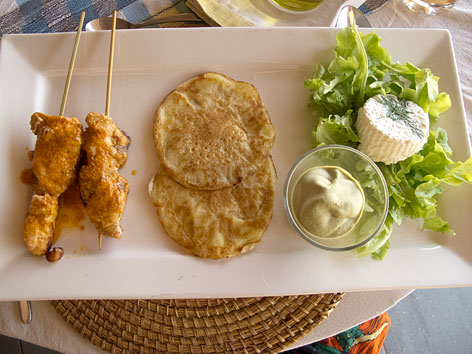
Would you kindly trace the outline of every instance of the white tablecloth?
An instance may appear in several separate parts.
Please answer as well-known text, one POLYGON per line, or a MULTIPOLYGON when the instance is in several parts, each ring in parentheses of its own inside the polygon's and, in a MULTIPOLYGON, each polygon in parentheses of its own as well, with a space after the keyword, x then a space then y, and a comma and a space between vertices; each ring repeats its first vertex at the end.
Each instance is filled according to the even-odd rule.
MULTIPOLYGON (((460 80, 467 117, 469 136, 472 136, 472 69, 470 62, 472 55, 472 1, 466 0, 459 0, 453 10, 436 16, 430 16, 423 14, 413 14, 404 6, 401 0, 391 0, 380 10, 368 16, 374 27, 382 27, 441 28, 446 28, 450 30, 453 40, 460 80)), ((0 333, 9 336, 18 338, 62 352, 79 354, 86 353, 98 353, 102 351, 84 339, 58 316, 48 302, 33 302, 34 319, 30 325, 21 324, 18 313, 17 303, 0 303, 0 333)), ((316 341, 343 331, 367 320, 387 310, 411 292, 410 290, 350 293, 345 296, 336 309, 323 323, 293 347, 316 341)))

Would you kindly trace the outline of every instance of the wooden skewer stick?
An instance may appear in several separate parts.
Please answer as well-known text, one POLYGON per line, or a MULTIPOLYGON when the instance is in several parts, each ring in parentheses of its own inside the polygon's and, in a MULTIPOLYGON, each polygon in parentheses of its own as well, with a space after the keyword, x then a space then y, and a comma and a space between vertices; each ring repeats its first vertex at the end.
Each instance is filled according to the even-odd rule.
MULTIPOLYGON (((70 62, 67 76, 61 105, 60 109, 59 116, 63 116, 65 109, 67 98, 74 66, 80 39, 80 37, 85 16, 85 12, 82 12, 81 15, 73 49, 70 62)), ((30 301, 25 300, 21 300, 19 303, 20 315, 23 323, 28 324, 32 321, 32 312, 31 305, 30 301)))
MULTIPOLYGON (((108 67, 107 90, 106 96, 105 115, 109 116, 111 93, 112 74, 113 68, 114 46, 115 39, 116 21, 116 9, 113 12, 113 20, 111 34, 110 45, 109 60, 108 67)), ((98 237, 99 241, 99 250, 101 250, 102 242, 102 235, 100 232, 98 237)))
POLYGON ((110 46, 109 59, 108 69, 107 92, 106 97, 105 116, 109 116, 110 105, 111 93, 112 73, 113 69, 114 49, 115 40, 116 20, 116 10, 114 10, 113 15, 113 20, 111 34, 110 46))
POLYGON ((82 30, 85 14, 86 13, 82 11, 79 23, 72 54, 70 62, 67 76, 61 105, 59 115, 62 116, 64 115, 65 108, 68 94, 72 75, 73 70, 80 39, 80 37, 82 30))

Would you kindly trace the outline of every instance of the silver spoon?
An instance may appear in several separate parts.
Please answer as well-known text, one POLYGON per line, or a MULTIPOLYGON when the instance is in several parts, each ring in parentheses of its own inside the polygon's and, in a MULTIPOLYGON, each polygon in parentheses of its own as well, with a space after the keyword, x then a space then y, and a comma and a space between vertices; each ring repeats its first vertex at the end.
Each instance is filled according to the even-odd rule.
MULTIPOLYGON (((117 18, 116 21, 116 29, 130 29, 141 28, 147 26, 166 23, 185 22, 203 22, 203 20, 192 13, 184 13, 176 15, 158 18, 136 24, 131 23, 125 20, 117 18)), ((85 27, 86 31, 91 31, 110 30, 112 27, 112 18, 108 17, 102 17, 91 20, 87 23, 85 27)))
POLYGON ((366 17, 358 8, 348 5, 346 5, 340 9, 336 18, 333 24, 334 27, 338 27, 342 28, 347 27, 351 27, 352 25, 349 14, 352 13, 354 14, 354 18, 357 26, 365 28, 371 28, 372 26, 369 21, 366 17))

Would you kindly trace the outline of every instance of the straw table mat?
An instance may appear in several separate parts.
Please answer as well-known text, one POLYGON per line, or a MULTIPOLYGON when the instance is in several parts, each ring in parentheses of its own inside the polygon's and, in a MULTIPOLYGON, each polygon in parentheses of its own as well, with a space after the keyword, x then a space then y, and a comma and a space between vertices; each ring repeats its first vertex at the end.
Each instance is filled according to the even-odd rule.
POLYGON ((297 296, 220 299, 148 300, 57 300, 50 302, 64 320, 85 338, 105 351, 118 354, 125 353, 138 353, 142 354, 159 353, 277 353, 300 339, 323 321, 337 305, 343 297, 342 293, 297 296))

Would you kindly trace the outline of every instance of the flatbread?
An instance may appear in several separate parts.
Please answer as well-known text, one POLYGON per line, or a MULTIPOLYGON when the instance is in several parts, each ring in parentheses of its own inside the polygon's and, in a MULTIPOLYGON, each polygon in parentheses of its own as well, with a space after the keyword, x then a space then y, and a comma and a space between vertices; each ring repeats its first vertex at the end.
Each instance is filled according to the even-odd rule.
POLYGON ((267 111, 256 88, 250 83, 238 81, 217 73, 206 73, 188 80, 180 85, 164 99, 156 111, 154 127, 154 143, 162 166, 172 178, 184 186, 204 190, 216 190, 234 185, 255 172, 266 160, 274 143, 275 131, 267 111))
POLYGON ((269 156, 255 174, 243 180, 234 186, 215 191, 204 191, 183 187, 172 179, 162 167, 149 185, 149 193, 157 210, 158 217, 167 235, 186 250, 191 253, 204 258, 221 258, 234 256, 251 250, 261 239, 271 219, 276 181, 276 172, 272 161, 269 156))

